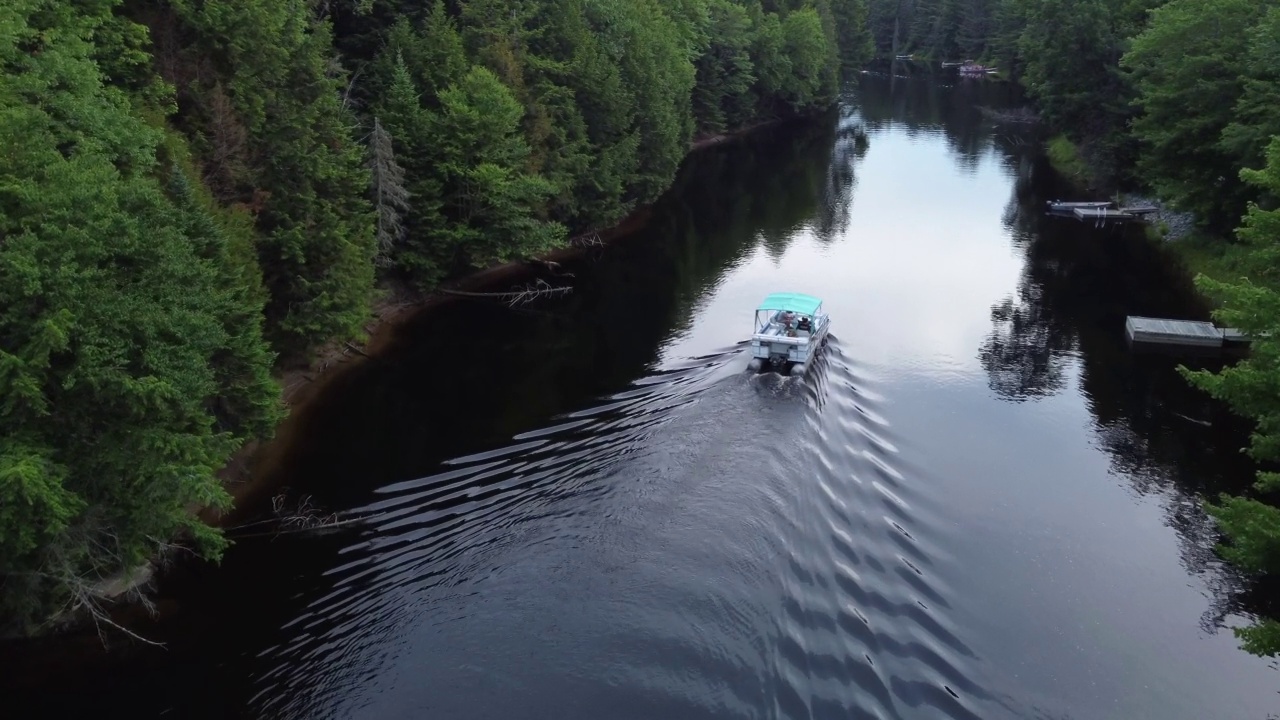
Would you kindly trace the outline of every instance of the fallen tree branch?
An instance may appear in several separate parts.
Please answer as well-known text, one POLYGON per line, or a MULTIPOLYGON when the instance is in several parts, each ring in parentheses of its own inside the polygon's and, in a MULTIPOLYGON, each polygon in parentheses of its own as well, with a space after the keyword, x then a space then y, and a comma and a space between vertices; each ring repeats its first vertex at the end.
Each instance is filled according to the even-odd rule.
POLYGON ((576 237, 570 240, 569 245, 577 247, 602 247, 604 243, 598 232, 594 232, 576 237))
POLYGON ((536 299, 544 297, 566 295, 574 289, 570 286, 552 286, 544 280, 540 279, 534 283, 519 289, 503 292, 474 292, 444 289, 439 290, 445 294, 467 297, 486 298, 505 300, 511 306, 526 304, 536 299))
POLYGON ((335 512, 324 513, 313 504, 311 495, 302 496, 293 507, 287 505, 288 499, 287 494, 282 493, 272 498, 272 511, 275 516, 246 523, 225 529, 226 534, 239 538, 249 538, 308 532, 316 532, 348 526, 359 522, 364 518, 354 517, 343 519, 335 512), (248 533, 240 532, 255 528, 270 528, 248 533))
POLYGON ((106 628, 112 628, 137 641, 156 647, 165 647, 165 643, 143 637, 112 619, 103 604, 123 596, 126 603, 136 603, 154 617, 157 611, 155 605, 143 590, 150 581, 152 568, 148 565, 111 577, 104 577, 98 568, 77 572, 73 561, 59 550, 55 550, 48 569, 31 574, 53 581, 66 589, 66 599, 60 609, 53 613, 48 622, 55 624, 74 621, 83 613, 88 615, 104 648, 109 647, 106 628), (120 591, 112 592, 112 585, 125 585, 120 591), (144 575, 140 580, 131 577, 141 571, 144 575))
POLYGON ((282 528, 295 531, 304 530, 309 530, 336 525, 340 523, 335 512, 323 516, 317 508, 311 504, 311 495, 304 495, 294 508, 286 509, 285 505, 286 497, 283 493, 274 497, 272 501, 273 511, 276 515, 282 528))
MULTIPOLYGON (((148 639, 134 632, 112 620, 101 606, 96 603, 89 594, 77 594, 75 604, 70 608, 70 612, 74 613, 81 608, 87 610, 95 626, 98 635, 105 648, 107 644, 106 635, 102 626, 104 623, 109 626, 142 643, 157 647, 166 647, 165 643, 148 639)), ((142 593, 136 593, 138 599, 143 601, 149 612, 154 613, 154 608, 142 593)))

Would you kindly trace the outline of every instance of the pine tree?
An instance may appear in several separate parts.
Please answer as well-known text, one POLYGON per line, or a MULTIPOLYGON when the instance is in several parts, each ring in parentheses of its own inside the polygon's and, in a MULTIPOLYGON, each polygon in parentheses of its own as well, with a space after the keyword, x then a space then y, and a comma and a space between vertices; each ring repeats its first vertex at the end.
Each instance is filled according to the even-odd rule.
POLYGON ((163 189, 155 157, 163 134, 140 120, 122 89, 107 84, 96 61, 98 29, 119 22, 110 2, 87 7, 44 0, 13 0, 0 7, 0 154, 1 237, 0 250, 0 616, 25 630, 37 626, 58 606, 99 612, 92 585, 152 558, 179 534, 188 534, 207 555, 216 555, 224 541, 190 513, 190 505, 224 507, 229 499, 214 474, 249 434, 267 431, 279 417, 276 388, 267 373, 270 357, 261 336, 261 301, 227 232, 195 199, 190 180, 175 171, 163 189))
MULTIPOLYGON (((1280 244, 1280 210, 1265 210, 1253 203, 1238 234, 1246 249, 1243 271, 1248 275, 1237 282, 1220 282, 1201 276, 1196 284, 1222 302, 1214 318, 1252 336, 1250 357, 1218 372, 1182 371, 1191 383, 1231 405, 1237 411, 1258 421, 1248 453, 1258 461, 1270 463, 1280 461, 1280 244)), ((1254 498, 1223 496, 1219 504, 1208 507, 1232 543, 1221 549, 1224 557, 1251 572, 1280 574, 1280 508, 1254 498)), ((1255 625, 1235 630, 1248 651, 1263 655, 1280 655, 1280 622, 1269 618, 1255 625)), ((1274 197, 1280 197, 1280 135, 1271 141, 1265 168, 1241 171, 1243 180, 1274 197)), ((1280 488, 1280 472, 1260 472, 1255 489, 1273 497, 1280 488)))

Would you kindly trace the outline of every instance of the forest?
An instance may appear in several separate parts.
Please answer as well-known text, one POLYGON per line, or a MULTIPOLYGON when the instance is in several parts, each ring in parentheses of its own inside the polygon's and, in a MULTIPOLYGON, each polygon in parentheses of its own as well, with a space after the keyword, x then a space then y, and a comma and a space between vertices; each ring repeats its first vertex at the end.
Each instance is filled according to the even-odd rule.
MULTIPOLYGON (((1223 496, 1206 505, 1229 540, 1220 550, 1225 558, 1250 572, 1280 577, 1280 474, 1274 470, 1280 458, 1280 0, 868 0, 868 22, 878 54, 938 62, 972 60, 995 66, 1005 77, 1020 83, 1055 136, 1053 144, 1075 155, 1099 187, 1148 191, 1177 209, 1195 214, 1199 243, 1209 243, 1208 260, 1191 260, 1199 288, 1216 303, 1215 317, 1222 325, 1240 328, 1253 336, 1250 357, 1219 372, 1183 372, 1188 381, 1257 422, 1248 452, 1263 470, 1248 497, 1223 496)), ((1265 619, 1235 631, 1249 652, 1280 655, 1280 621, 1265 619)))
POLYGON ((57 619, 86 611, 103 620, 102 583, 155 559, 190 551, 215 560, 228 542, 192 510, 230 504, 216 473, 249 438, 268 438, 284 414, 277 371, 330 342, 360 337, 373 305, 390 285, 424 290, 469 271, 546 252, 578 233, 607 228, 664 192, 694 140, 825 109, 835 103, 842 68, 861 66, 873 51, 861 0, 88 0, 9 0, 0 7, 0 551, 0 624, 6 634, 42 633, 57 619))

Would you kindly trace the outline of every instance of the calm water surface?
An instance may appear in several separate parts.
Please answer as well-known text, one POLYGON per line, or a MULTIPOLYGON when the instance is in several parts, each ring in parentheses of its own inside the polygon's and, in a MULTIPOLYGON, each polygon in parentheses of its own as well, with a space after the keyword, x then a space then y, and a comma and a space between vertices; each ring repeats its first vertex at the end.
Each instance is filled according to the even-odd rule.
POLYGON ((168 587, 180 610, 160 632, 171 646, 80 681, 67 703, 177 717, 348 718, 1079 718, 1187 720, 1277 717, 1280 677, 1273 663, 1241 653, 1228 627, 1242 623, 1251 591, 1212 556, 1213 533, 1193 497, 1248 482, 1240 424, 1181 383, 1169 358, 1131 354, 1122 341, 1125 314, 1205 317, 1183 274, 1138 233, 1043 217, 1043 202, 1061 192, 1027 135, 988 123, 977 108, 1011 102, 1001 85, 866 75, 851 87, 838 117, 786 127, 694 157, 643 233, 571 266, 574 295, 517 309, 466 301, 407 326, 397 348, 342 378, 309 420, 287 463, 286 489, 354 522, 334 535, 243 538, 218 570, 193 569, 168 587), (807 291, 825 298, 835 333, 824 357, 803 381, 745 374, 745 347, 755 301, 773 290, 807 291), (475 335, 477 355, 442 374, 432 338, 458 331, 475 335))

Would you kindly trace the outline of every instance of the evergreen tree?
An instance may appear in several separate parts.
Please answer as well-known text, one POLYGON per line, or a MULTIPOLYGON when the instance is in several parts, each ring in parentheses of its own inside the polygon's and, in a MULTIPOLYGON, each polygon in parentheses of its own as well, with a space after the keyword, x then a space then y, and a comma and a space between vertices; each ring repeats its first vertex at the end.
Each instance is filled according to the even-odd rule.
MULTIPOLYGON (((343 106, 344 74, 335 70, 330 60, 331 39, 328 24, 313 20, 305 3, 238 2, 231 0, 173 0, 179 16, 195 34, 196 42, 188 51, 212 58, 218 73, 206 83, 226 82, 231 105, 229 122, 243 125, 247 134, 249 171, 242 177, 227 178, 236 199, 255 208, 261 238, 258 248, 270 299, 267 308, 267 332, 279 348, 293 354, 330 338, 356 336, 367 317, 373 284, 373 215, 365 191, 369 186, 369 174, 353 135, 355 120, 343 106)), ((202 96, 195 99, 206 105, 206 124, 217 120, 217 111, 202 96)), ((201 89, 193 85, 186 90, 191 94, 201 89)))
POLYGON ((444 213, 450 223, 441 231, 439 239, 453 258, 471 267, 482 267, 520 257, 534 256, 558 246, 566 234, 562 225, 538 221, 533 212, 555 189, 547 180, 526 170, 529 146, 520 132, 521 105, 495 74, 477 65, 457 84, 440 95, 441 108, 429 120, 443 182, 444 213))
POLYGON ((154 557, 178 532, 190 533, 204 551, 216 555, 221 539, 189 512, 190 504, 224 506, 229 499, 213 474, 249 434, 267 432, 279 416, 260 329, 261 305, 226 233, 197 202, 188 179, 173 171, 167 197, 155 174, 160 133, 140 121, 122 90, 106 85, 94 57, 96 31, 117 22, 111 2, 85 8, 45 0, 14 0, 0 8, 0 238, 0 462, 0 610, 7 621, 27 629, 45 619, 55 606, 95 607, 93 584, 154 557))
POLYGON ((868 10, 866 0, 832 0, 832 8, 835 19, 837 40, 841 65, 844 70, 849 71, 859 68, 871 60, 875 53, 875 44, 868 22, 868 10))
POLYGON ((1213 226, 1231 227, 1243 213, 1249 192, 1237 175, 1239 156, 1224 152, 1219 141, 1225 129, 1236 119, 1235 106, 1244 93, 1248 32, 1264 14, 1266 2, 1254 0, 1174 0, 1153 12, 1149 27, 1136 37, 1123 62, 1135 80, 1141 113, 1133 124, 1133 132, 1143 145, 1138 167, 1164 196, 1193 211, 1213 226))
POLYGON ((1120 49, 1119 39, 1112 34, 1112 11, 1107 0, 1041 0, 1028 6, 1025 25, 1019 41, 1019 51, 1025 62, 1023 82, 1039 104, 1048 120, 1078 138, 1089 132, 1099 134, 1108 127, 1104 113, 1099 112, 1101 99, 1122 96, 1116 68, 1120 49))
POLYGON ((695 70, 690 59, 689 32, 685 32, 666 14, 655 0, 599 0, 587 6, 588 18, 601 37, 602 44, 615 49, 621 72, 623 85, 631 90, 637 108, 636 123, 639 138, 637 167, 627 186, 628 201, 647 204, 670 185, 680 162, 687 150, 693 131, 691 96, 695 80, 695 70))
POLYGON ((805 9, 786 14, 781 26, 784 43, 784 53, 789 59, 791 74, 786 83, 785 94, 790 105, 797 110, 809 109, 820 106, 833 99, 833 88, 829 85, 830 78, 825 69, 830 67, 827 56, 832 50, 823 31, 821 18, 814 9, 805 9))
MULTIPOLYGON (((1190 381, 1257 422, 1249 452, 1258 461, 1270 463, 1280 462, 1280 243, 1280 210, 1264 210, 1255 204, 1250 207, 1243 226, 1237 233, 1250 252, 1243 256, 1243 270, 1247 275, 1237 282, 1218 282, 1202 276, 1196 280, 1201 288, 1222 301, 1215 318, 1252 336, 1250 357, 1216 373, 1183 371, 1190 381)), ((1253 498, 1224 496, 1219 505, 1208 507, 1232 543, 1221 550, 1225 557, 1248 571, 1280 574, 1280 508, 1253 498)), ((1256 625, 1235 631, 1250 652, 1265 655, 1280 655, 1280 622, 1270 618, 1256 625)), ((1265 169, 1241 171, 1244 181, 1275 197, 1280 197, 1280 135, 1270 143, 1265 169)), ((1280 472, 1261 472, 1255 489, 1274 498, 1280 490, 1280 472)))
POLYGON ((696 74, 693 95, 693 109, 700 131, 717 133, 746 122, 754 111, 753 86, 755 82, 754 67, 749 50, 752 39, 751 21, 745 9, 726 0, 713 0, 709 5, 709 39, 706 49, 695 61, 696 74))
MULTIPOLYGON (((1220 146, 1222 153, 1244 167, 1258 167, 1264 163, 1269 139, 1280 134, 1280 114, 1275 109, 1280 106, 1280 5, 1274 5, 1247 34, 1247 46, 1244 62, 1243 88, 1232 117, 1223 131, 1220 146)), ((1265 186, 1246 188, 1246 193, 1259 191, 1269 193, 1265 186)))

